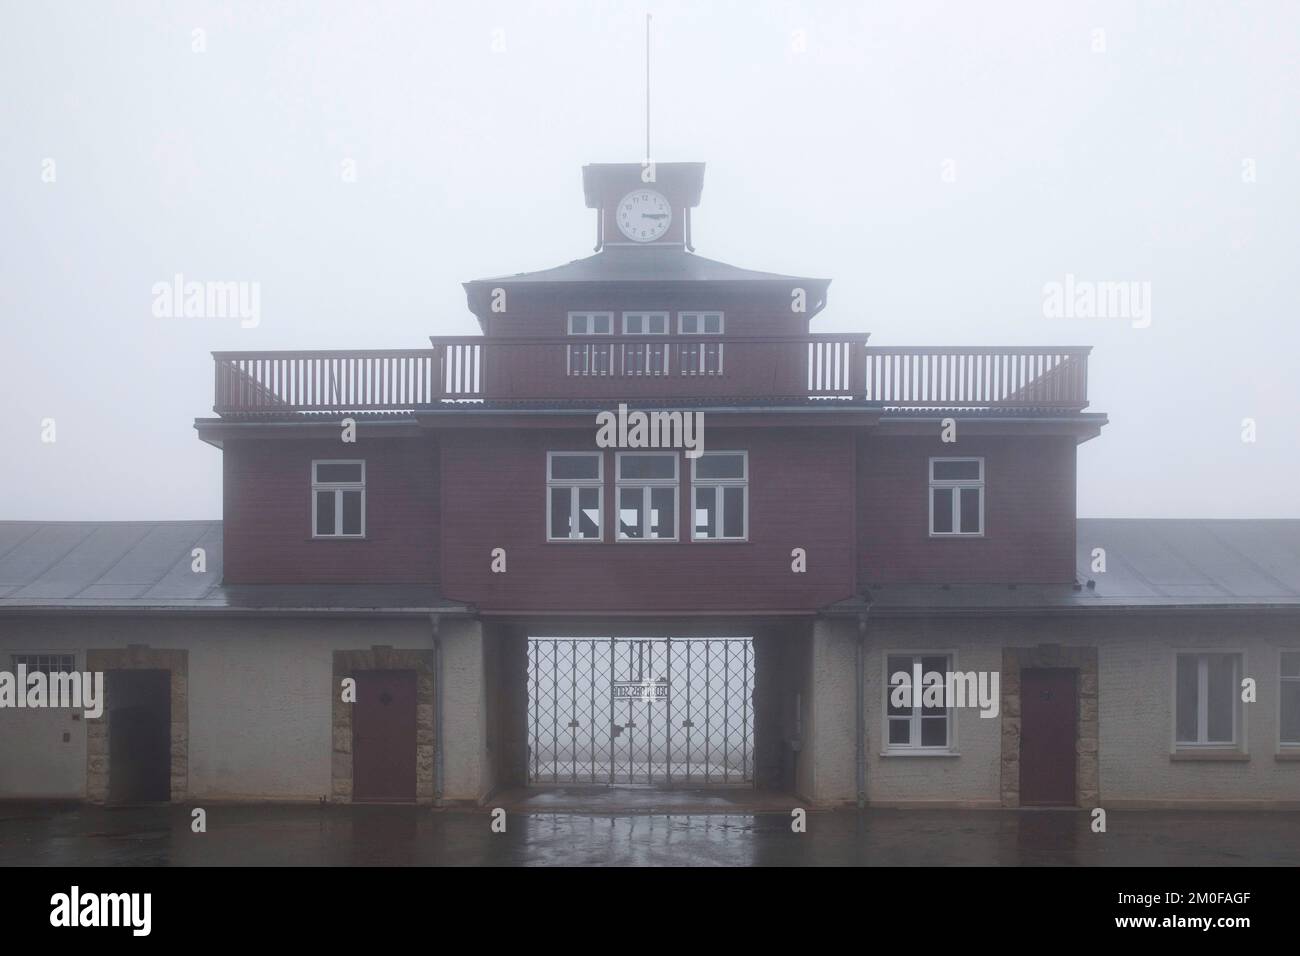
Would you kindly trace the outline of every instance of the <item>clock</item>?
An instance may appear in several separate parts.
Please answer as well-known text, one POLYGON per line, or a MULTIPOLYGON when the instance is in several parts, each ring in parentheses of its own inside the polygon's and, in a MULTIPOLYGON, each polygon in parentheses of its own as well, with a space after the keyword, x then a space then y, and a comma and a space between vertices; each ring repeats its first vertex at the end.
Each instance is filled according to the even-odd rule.
POLYGON ((620 230, 627 238, 637 242, 650 242, 659 239, 667 232, 672 220, 672 212, 668 200, 660 193, 652 189, 642 188, 628 193, 619 201, 616 212, 616 219, 620 230))

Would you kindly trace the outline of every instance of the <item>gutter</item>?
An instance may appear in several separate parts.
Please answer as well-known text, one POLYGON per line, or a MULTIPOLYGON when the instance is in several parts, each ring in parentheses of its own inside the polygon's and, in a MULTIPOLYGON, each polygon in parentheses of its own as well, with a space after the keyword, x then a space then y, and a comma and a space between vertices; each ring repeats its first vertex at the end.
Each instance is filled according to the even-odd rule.
POLYGON ((865 697, 865 648, 867 629, 867 621, 870 603, 859 613, 855 660, 856 714, 855 726, 856 730, 856 740, 855 771, 857 808, 861 810, 865 808, 866 802, 865 697))

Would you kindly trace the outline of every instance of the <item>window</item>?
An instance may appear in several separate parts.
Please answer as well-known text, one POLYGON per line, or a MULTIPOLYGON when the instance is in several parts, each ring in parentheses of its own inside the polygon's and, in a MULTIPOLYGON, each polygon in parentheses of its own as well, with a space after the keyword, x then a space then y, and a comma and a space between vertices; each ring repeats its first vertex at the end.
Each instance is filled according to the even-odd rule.
POLYGON ((570 335, 604 335, 612 333, 613 314, 609 312, 571 312, 568 316, 568 331, 570 335))
POLYGON ((1181 747, 1212 746, 1234 746, 1237 742, 1238 691, 1241 667, 1240 655, 1231 653, 1180 653, 1176 655, 1175 701, 1176 744, 1181 747))
POLYGON ((548 540, 599 540, 603 539, 602 526, 603 502, 603 456, 599 453, 577 452, 549 452, 547 460, 548 540))
POLYGON ((982 535, 984 528, 984 458, 931 458, 929 462, 930 474, 930 532, 931 536, 982 535))
MULTIPOLYGON (((572 375, 608 375, 610 371, 611 345, 606 343, 570 344, 567 350, 567 374, 572 375)), ((568 335, 611 335, 613 331, 613 312, 570 312, 568 316, 568 335)))
POLYGON ((948 672, 953 671, 952 656, 947 654, 886 654, 885 693, 887 736, 885 750, 890 751, 951 751, 953 742, 952 711, 944 706, 932 707, 912 705, 917 702, 914 689, 919 670, 922 690, 927 686, 927 675, 937 672, 944 681, 948 672), (894 699, 896 688, 901 681, 900 674, 906 674, 906 700, 898 707, 894 699))
MULTIPOLYGON (((723 345, 719 342, 707 342, 698 344, 680 344, 680 371, 682 375, 720 375, 723 371, 723 345)), ((683 335, 721 335, 724 328, 724 318, 722 312, 679 312, 678 332, 683 335)))
POLYGON ((724 325, 723 312, 679 312, 679 334, 722 335, 724 325))
POLYGON ((618 510, 618 540, 677 540, 678 490, 679 486, 678 457, 677 453, 643 453, 627 452, 616 454, 616 475, 618 510))
POLYGON ((358 461, 312 461, 313 536, 321 538, 364 537, 365 519, 365 462, 358 461))
MULTIPOLYGON (((621 344, 623 375, 665 375, 668 370, 668 342, 628 342, 621 344)), ((667 335, 670 314, 664 312, 624 312, 623 317, 623 331, 628 335, 667 335)))
POLYGON ((693 540, 747 540, 748 494, 747 452, 708 452, 693 460, 692 469, 692 492, 694 504, 693 540))
POLYGON ((65 674, 72 673, 76 670, 75 661, 75 655, 53 654, 13 654, 12 659, 12 673, 16 673, 20 665, 25 666, 27 674, 42 673, 48 678, 56 674, 65 674))
POLYGON ((1300 651, 1285 651, 1281 653, 1279 717, 1280 735, 1280 744, 1284 747, 1300 747, 1300 651))
POLYGON ((625 334, 634 335, 667 334, 668 328, 668 312, 623 312, 623 330, 625 334))

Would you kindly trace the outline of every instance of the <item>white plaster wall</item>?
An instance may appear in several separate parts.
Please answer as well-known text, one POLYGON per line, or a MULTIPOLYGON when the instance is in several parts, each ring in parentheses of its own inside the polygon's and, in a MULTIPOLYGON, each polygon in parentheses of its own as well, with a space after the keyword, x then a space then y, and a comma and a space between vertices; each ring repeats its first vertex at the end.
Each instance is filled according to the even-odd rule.
POLYGON ((1215 802, 1254 804, 1290 803, 1300 807, 1300 762, 1278 760, 1278 673, 1280 650, 1300 651, 1300 632, 1275 619, 1244 621, 1189 619, 1178 621, 1153 621, 1124 635, 1099 635, 1099 723, 1101 794, 1104 805, 1194 805, 1215 802), (1238 651, 1244 655, 1243 676, 1256 678, 1258 702, 1241 705, 1247 762, 1193 762, 1170 760, 1173 737, 1173 677, 1176 652, 1196 649, 1238 651))
MULTIPOLYGON (((1099 770, 1103 806, 1300 805, 1300 762, 1278 760, 1278 667, 1280 649, 1300 650, 1300 631, 1275 617, 1159 617, 1132 615, 1088 619, 989 618, 963 621, 869 618, 866 663, 866 785, 870 805, 923 805, 1000 806, 1001 713, 996 719, 980 718, 977 710, 959 710, 956 719, 957 756, 883 756, 885 657, 888 652, 946 651, 955 653, 957 670, 1001 670, 1003 646, 1027 647, 1043 643, 1098 647, 1099 664, 1099 770), (1257 678, 1258 703, 1242 705, 1247 762, 1190 762, 1171 760, 1174 654, 1199 648, 1241 651, 1245 658, 1245 675, 1257 678)), ((857 623, 849 621, 816 622, 805 683, 805 744, 797 779, 799 794, 823 804, 853 800, 855 768, 853 654, 857 623)))
POLYGON ((484 663, 483 629, 480 622, 469 620, 443 620, 440 630, 443 652, 442 692, 444 696, 442 745, 444 782, 443 799, 450 801, 480 801, 493 786, 491 764, 487 753, 486 690, 484 663))
POLYGON ((804 748, 801 754, 797 784, 801 795, 821 806, 856 802, 855 660, 857 636, 856 622, 820 618, 814 623, 810 649, 810 661, 805 688, 804 748))
MULTIPOLYGON (((0 618, 0 668, 8 669, 10 653, 75 652, 81 664, 87 647, 121 648, 130 643, 188 651, 189 798, 315 800, 330 793, 332 674, 333 651, 384 645, 409 649, 431 648, 431 625, 427 620, 304 619, 133 618, 67 616, 0 618)), ((0 797, 85 797, 86 747, 84 721, 72 721, 68 711, 23 712, 0 709, 0 797), (71 742, 60 743, 62 732, 71 729, 71 742)), ((477 801, 486 790, 481 630, 476 621, 444 621, 444 797, 477 801)))
POLYGON ((865 668, 867 737, 866 780, 869 804, 947 804, 999 806, 1000 798, 1001 714, 993 718, 980 717, 978 709, 957 709, 950 731, 956 738, 956 756, 885 754, 885 705, 888 689, 886 658, 889 653, 947 652, 954 655, 955 671, 1001 671, 1004 627, 996 622, 901 621, 869 618, 867 659, 865 668))
MULTIPOLYGON (((86 723, 80 711, 39 709, 35 710, 2 708, 0 712, 0 797, 63 798, 84 798, 86 782, 86 723), (68 742, 63 741, 64 732, 70 736, 68 742)), ((52 648, 36 644, 6 641, 0 635, 0 670, 13 672, 11 654, 49 653, 52 648)), ((84 653, 77 653, 77 667, 84 670, 84 653)))

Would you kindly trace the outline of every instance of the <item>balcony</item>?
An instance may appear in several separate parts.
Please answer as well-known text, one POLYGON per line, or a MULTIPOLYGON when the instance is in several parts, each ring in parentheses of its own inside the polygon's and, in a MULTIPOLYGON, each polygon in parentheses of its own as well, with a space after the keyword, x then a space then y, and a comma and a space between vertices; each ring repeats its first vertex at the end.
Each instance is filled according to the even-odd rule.
POLYGON ((867 335, 826 333, 795 337, 641 336, 577 336, 558 338, 437 337, 429 348, 416 350, 215 352, 215 411, 222 416, 303 412, 406 411, 444 407, 449 403, 665 400, 774 403, 818 400, 880 403, 889 408, 1031 409, 1077 411, 1087 407, 1087 347, 1037 348, 868 348, 867 335))

